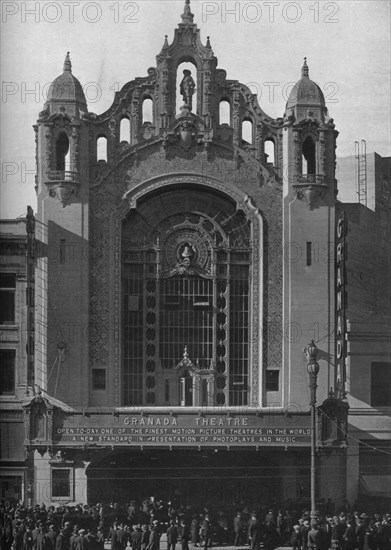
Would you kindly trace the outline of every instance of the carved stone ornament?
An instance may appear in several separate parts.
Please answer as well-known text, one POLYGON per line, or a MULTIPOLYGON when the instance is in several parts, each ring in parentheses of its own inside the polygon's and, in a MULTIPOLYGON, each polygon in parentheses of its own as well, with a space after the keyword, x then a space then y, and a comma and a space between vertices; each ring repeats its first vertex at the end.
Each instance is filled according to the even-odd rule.
POLYGON ((299 183, 293 185, 297 198, 306 202, 310 209, 314 209, 318 204, 319 201, 322 197, 327 189, 327 185, 321 183, 299 183))
POLYGON ((176 274, 183 275, 194 275, 196 274, 203 275, 204 271, 197 262, 198 257, 200 256, 200 252, 196 244, 189 239, 180 243, 176 250, 178 261, 175 266, 170 272, 171 276, 176 274))
POLYGON ((62 181, 60 182, 45 182, 49 190, 49 196, 58 200, 59 200, 63 207, 65 207, 71 203, 73 197, 77 197, 79 187, 79 183, 75 182, 70 182, 62 181))
POLYGON ((180 138, 181 144, 185 149, 189 149, 191 147, 193 140, 195 136, 194 127, 189 121, 185 121, 180 125, 178 133, 180 138))

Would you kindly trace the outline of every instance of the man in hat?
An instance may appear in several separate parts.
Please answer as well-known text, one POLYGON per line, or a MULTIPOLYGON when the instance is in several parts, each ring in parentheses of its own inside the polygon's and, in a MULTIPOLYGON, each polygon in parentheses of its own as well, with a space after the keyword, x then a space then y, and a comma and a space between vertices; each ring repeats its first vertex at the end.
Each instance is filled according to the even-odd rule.
POLYGON ((167 550, 175 550, 176 544, 178 540, 178 530, 176 526, 175 521, 174 519, 171 519, 167 531, 167 550))
POLYGON ((307 550, 308 542, 308 534, 310 530, 310 523, 308 519, 305 519, 303 522, 300 530, 301 532, 302 546, 303 550, 307 550))
POLYGON ((49 550, 50 548, 50 544, 47 537, 46 533, 46 529, 45 527, 41 525, 35 542, 35 550, 49 550))
POLYGON ((240 511, 238 512, 233 520, 233 528, 235 537, 234 541, 234 545, 235 547, 240 545, 241 543, 242 545, 242 534, 243 524, 240 511))
POLYGON ((55 550, 69 550, 69 540, 66 535, 66 531, 63 527, 58 535, 56 539, 55 548, 55 550))
POLYGON ((315 550, 320 547, 319 546, 319 538, 320 540, 319 531, 319 526, 317 520, 312 520, 311 523, 310 529, 308 533, 308 550, 315 550))
POLYGON ((259 522, 255 513, 253 513, 249 522, 248 531, 248 538, 250 542, 250 546, 251 550, 256 550, 259 546, 259 545, 261 538, 261 529, 260 522, 259 522))
POLYGON ((85 536, 86 530, 83 528, 79 530, 77 539, 76 540, 76 550, 87 550, 88 548, 88 541, 85 536))
POLYGON ((211 546, 211 542, 212 532, 210 518, 208 514, 206 514, 203 521, 201 525, 201 537, 203 545, 204 550, 208 550, 206 549, 211 546))
POLYGON ((49 544, 48 546, 50 550, 54 550, 55 548, 56 541, 57 537, 57 532, 56 532, 54 524, 51 524, 48 531, 47 536, 49 544))
POLYGON ((69 545, 69 549, 72 550, 76 550, 77 539, 79 535, 77 526, 76 525, 73 529, 73 532, 71 536, 70 535, 69 545))

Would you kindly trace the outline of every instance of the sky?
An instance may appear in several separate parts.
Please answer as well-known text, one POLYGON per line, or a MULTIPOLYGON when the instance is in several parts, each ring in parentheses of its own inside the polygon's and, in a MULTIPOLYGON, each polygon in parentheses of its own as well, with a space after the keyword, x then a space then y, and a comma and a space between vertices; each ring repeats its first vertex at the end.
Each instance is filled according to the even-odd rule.
MULTIPOLYGON (((368 153, 375 152, 383 156, 390 156, 390 5, 390 0, 280 1, 215 1, 191 0, 191 6, 204 43, 209 35, 212 48, 219 61, 218 66, 226 70, 228 79, 235 79, 249 86, 265 112, 272 117, 283 116, 289 91, 300 75, 303 58, 307 57, 311 78, 322 88, 330 114, 339 132, 337 157, 354 155, 354 141, 366 139, 368 153)), ((160 51, 167 33, 170 44, 184 6, 184 0, 99 0, 11 1, 1 0, 1 72, 2 88, 1 113, 1 158, 2 168, 0 217, 9 219, 24 215, 28 204, 36 210, 36 198, 34 190, 35 148, 33 125, 43 107, 50 82, 61 74, 66 51, 70 51, 73 73, 82 84, 90 111, 100 114, 111 106, 116 92, 126 83, 139 76, 146 76, 148 68, 156 65, 155 58, 160 51)))

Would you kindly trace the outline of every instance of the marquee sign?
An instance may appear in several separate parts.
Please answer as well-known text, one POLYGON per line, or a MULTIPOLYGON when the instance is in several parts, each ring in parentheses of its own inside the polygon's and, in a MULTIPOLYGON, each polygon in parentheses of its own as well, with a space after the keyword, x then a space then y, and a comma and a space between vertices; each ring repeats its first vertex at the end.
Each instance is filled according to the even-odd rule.
POLYGON ((74 415, 59 423, 55 422, 53 432, 53 443, 60 445, 73 446, 148 446, 155 447, 178 446, 249 446, 253 447, 276 446, 310 446, 310 434, 309 417, 304 415, 294 415, 287 417, 283 414, 263 416, 255 414, 237 415, 215 414, 167 414, 155 413, 128 415, 122 413, 116 416, 105 414, 92 416, 74 415))

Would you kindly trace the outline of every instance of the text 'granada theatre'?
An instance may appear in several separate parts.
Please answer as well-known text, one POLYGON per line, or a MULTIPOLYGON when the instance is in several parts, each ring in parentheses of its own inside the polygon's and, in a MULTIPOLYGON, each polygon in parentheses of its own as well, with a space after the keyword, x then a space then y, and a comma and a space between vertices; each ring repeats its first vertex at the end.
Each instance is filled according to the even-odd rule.
POLYGON ((78 502, 121 501, 153 495, 163 498, 176 494, 186 504, 249 502, 264 503, 308 502, 311 431, 307 366, 317 360, 310 342, 314 340, 319 350, 318 403, 323 403, 318 416, 318 487, 319 498, 344 499, 346 417, 343 388, 345 373, 336 368, 333 330, 335 309, 335 151, 337 134, 320 89, 310 78, 306 60, 281 118, 270 119, 249 89, 219 68, 209 38, 203 43, 187 1, 172 43, 165 39, 154 68, 122 87, 109 110, 99 115, 89 112, 81 84, 73 75, 69 55, 65 59, 63 74, 54 81, 36 126, 38 181, 36 300, 35 393, 25 407, 26 445, 32 465, 28 472, 31 502, 78 502))

